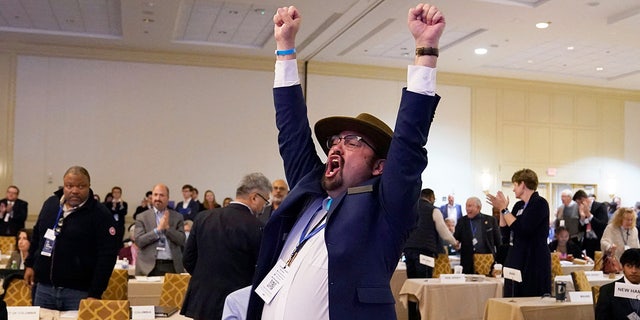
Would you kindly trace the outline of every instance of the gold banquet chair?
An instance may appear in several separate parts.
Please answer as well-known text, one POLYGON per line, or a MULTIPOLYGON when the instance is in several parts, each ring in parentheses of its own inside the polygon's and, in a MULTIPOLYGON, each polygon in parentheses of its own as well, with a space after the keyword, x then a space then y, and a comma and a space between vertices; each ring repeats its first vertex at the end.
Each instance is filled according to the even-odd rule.
POLYGON ((82 299, 80 302, 77 320, 95 320, 99 319, 104 320, 130 320, 130 303, 126 300, 94 300, 82 299))
POLYGON ((450 274, 453 272, 452 271, 448 255, 446 254, 438 254, 438 255, 435 260, 434 264, 434 268, 432 276, 434 278, 438 278, 440 274, 450 274))
POLYGON ((494 262, 494 258, 493 254, 489 253, 490 254, 474 254, 473 258, 474 262, 474 270, 476 274, 485 275, 489 275, 491 272, 492 267, 494 262))
POLYGON ((128 271, 124 269, 114 269, 110 277, 107 287, 103 293, 101 298, 104 300, 128 300, 128 271))
POLYGON ((164 306, 181 308, 183 303, 184 297, 186 293, 191 276, 188 274, 179 274, 167 273, 164 277, 164 282, 162 286, 159 304, 160 306, 164 306))
POLYGON ((551 273, 552 277, 551 279, 552 283, 556 276, 564 274, 563 273, 562 268, 560 262, 560 258, 559 253, 555 252, 551 252, 551 273))
POLYGON ((591 287, 593 303, 595 308, 596 305, 599 297, 599 294, 601 286, 597 285, 591 287))
POLYGON ((0 236, 0 251, 4 254, 10 254, 11 252, 15 250, 16 244, 16 238, 13 236, 0 236))
POLYGON ((595 251, 594 254, 594 271, 601 271, 603 268, 603 252, 601 251, 595 251))
POLYGON ((571 276, 573 281, 575 291, 591 291, 591 285, 590 285, 585 273, 582 269, 577 271, 571 272, 571 276))
POLYGON ((32 306, 32 295, 31 288, 27 284, 20 274, 14 274, 7 277, 4 281, 6 282, 4 295, 4 300, 7 306, 32 306))

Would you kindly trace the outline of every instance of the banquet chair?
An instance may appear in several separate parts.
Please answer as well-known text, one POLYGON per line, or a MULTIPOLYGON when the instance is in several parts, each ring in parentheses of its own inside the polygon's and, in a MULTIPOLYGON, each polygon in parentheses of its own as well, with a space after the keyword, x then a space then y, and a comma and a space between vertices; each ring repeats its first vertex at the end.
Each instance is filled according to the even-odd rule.
POLYGON ((16 238, 13 236, 0 236, 0 251, 4 254, 10 254, 11 252, 15 250, 16 244, 16 238))
POLYGON ((556 276, 560 275, 564 274, 563 273, 560 262, 560 258, 559 253, 555 252, 551 252, 551 273, 552 279, 551 278, 552 283, 556 276))
POLYGON ((80 301, 77 319, 80 320, 93 320, 97 319, 106 320, 130 320, 130 303, 126 300, 93 300, 83 299, 80 301))
POLYGON ((485 275, 490 275, 494 261, 494 255, 490 253, 488 254, 473 254, 474 266, 474 270, 476 274, 485 275))
POLYGON ((585 273, 582 269, 577 271, 571 272, 571 276, 573 281, 575 291, 591 291, 591 285, 590 285, 585 273))
POLYGON ((3 299, 7 306, 32 306, 32 293, 31 288, 28 286, 20 273, 10 274, 6 279, 5 277, 3 285, 5 291, 3 294, 3 299))
POLYGON ((593 303, 594 307, 594 309, 596 305, 598 300, 600 289, 601 286, 597 285, 591 287, 593 303))
POLYGON ((603 252, 601 251, 595 251, 594 254, 594 271, 601 271, 603 268, 603 252))
POLYGON ((184 297, 186 293, 191 276, 188 274, 181 274, 167 273, 164 277, 164 282, 162 286, 159 304, 160 306, 164 306, 181 308, 183 303, 184 297))
POLYGON ((103 293, 101 298, 104 300, 128 300, 128 271, 124 269, 114 269, 110 277, 107 287, 103 293))
POLYGON ((450 274, 453 272, 452 271, 448 255, 446 254, 438 254, 438 255, 435 260, 434 264, 434 268, 432 276, 434 278, 438 278, 440 274, 450 274))

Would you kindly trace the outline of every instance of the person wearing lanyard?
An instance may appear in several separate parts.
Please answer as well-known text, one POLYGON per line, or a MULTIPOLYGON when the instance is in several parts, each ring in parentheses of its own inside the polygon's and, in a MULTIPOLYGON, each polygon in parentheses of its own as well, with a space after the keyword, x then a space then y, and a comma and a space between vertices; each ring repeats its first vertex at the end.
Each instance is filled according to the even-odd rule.
POLYGON ((390 287, 390 280, 400 258, 404 243, 417 220, 417 204, 422 185, 421 176, 427 164, 426 142, 439 98, 435 93, 435 78, 439 39, 445 27, 444 16, 435 6, 420 4, 408 11, 407 23, 417 46, 414 64, 408 67, 408 86, 403 92, 394 132, 381 120, 365 112, 355 117, 330 117, 317 121, 314 134, 328 158, 324 165, 314 145, 297 69, 295 39, 301 20, 300 12, 293 6, 278 9, 274 17, 274 35, 276 42, 276 71, 273 91, 280 152, 291 191, 266 224, 247 315, 249 319, 395 319, 395 303, 390 287))
POLYGON ((169 190, 167 186, 163 184, 157 184, 152 191, 152 198, 153 208, 139 214, 136 220, 135 229, 135 240, 139 249, 135 267, 136 271, 136 275, 153 276, 162 276, 166 273, 182 273, 184 270, 182 259, 182 252, 186 237, 184 230, 184 223, 183 216, 176 211, 168 208, 169 194, 169 190))
POLYGON ((618 261, 624 251, 630 248, 640 248, 640 242, 638 238, 638 231, 636 227, 636 214, 632 208, 624 207, 620 207, 615 213, 613 217, 605 229, 600 243, 601 245, 601 250, 609 254, 614 254, 618 261))
POLYGON ((33 230, 32 241, 25 263, 25 271, 24 278, 29 286, 35 285, 34 305, 50 309, 65 311, 78 309, 80 300, 86 298, 99 300, 106 288, 116 260, 118 246, 114 220, 105 206, 96 201, 90 188, 90 175, 84 167, 74 166, 67 170, 63 178, 63 188, 57 191, 45 201, 33 230))
POLYGON ((499 228, 495 218, 481 213, 482 203, 480 199, 476 197, 469 197, 466 202, 466 209, 467 215, 462 217, 458 222, 453 236, 460 242, 460 247, 456 249, 460 251, 461 260, 460 263, 463 267, 463 274, 475 274, 474 263, 474 254, 488 254, 490 253, 495 255, 497 247, 501 245, 501 237, 499 228))

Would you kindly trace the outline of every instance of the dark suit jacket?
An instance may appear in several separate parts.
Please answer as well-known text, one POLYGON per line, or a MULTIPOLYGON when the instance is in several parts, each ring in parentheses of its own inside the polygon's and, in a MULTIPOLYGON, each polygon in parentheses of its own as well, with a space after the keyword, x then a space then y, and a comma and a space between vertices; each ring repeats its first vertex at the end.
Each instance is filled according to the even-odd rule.
MULTIPOLYGON (((383 174, 360 184, 361 188, 354 188, 334 198, 328 213, 325 234, 328 256, 328 281, 329 313, 330 319, 395 319, 395 301, 391 291, 389 282, 399 260, 404 243, 417 218, 416 206, 421 186, 421 175, 427 165, 427 155, 424 147, 439 98, 412 93, 404 89, 395 131, 386 160, 383 174)), ((276 124, 280 131, 278 139, 287 180, 293 188, 266 225, 253 285, 257 286, 276 263, 286 239, 286 235, 292 228, 309 201, 327 196, 320 183, 326 167, 317 155, 306 113, 306 107, 300 85, 273 89, 276 109, 276 124)), ((260 319, 264 301, 252 291, 248 310, 247 319, 260 319)))
POLYGON ((633 309, 628 298, 614 297, 615 282, 625 283, 624 277, 614 282, 601 286, 597 303, 595 309, 595 320, 609 320, 628 319, 627 316, 633 312, 639 313, 638 311, 633 309))
MULTIPOLYGON (((463 216, 461 206, 460 204, 454 204, 455 208, 457 212, 457 217, 456 221, 459 221, 463 216)), ((441 210, 444 219, 447 219, 448 217, 448 204, 447 204, 440 206, 440 212, 441 210)))
POLYGON ((593 201, 590 211, 593 216, 591 223, 592 228, 598 237, 598 240, 602 238, 604 230, 608 224, 609 220, 606 207, 603 203, 593 201))
MULTIPOLYGON (((28 203, 20 199, 16 199, 13 206, 13 215, 8 222, 5 222, 4 217, 0 220, 0 235, 5 236, 16 236, 19 230, 25 228, 25 221, 27 217, 28 211, 28 203)), ((0 200, 0 203, 7 205, 7 198, 0 200)))
POLYGON ((195 221, 185 247, 183 258, 184 268, 192 275, 180 314, 196 319, 221 319, 225 298, 230 293, 236 290, 250 285, 254 274, 264 225, 253 215, 248 207, 238 203, 232 203, 227 207, 201 212, 195 221))
MULTIPOLYGON (((473 238, 473 232, 470 224, 470 220, 468 216, 464 216, 457 222, 454 234, 454 237, 461 242, 460 254, 461 256, 461 264, 463 267, 463 273, 468 274, 474 274, 475 272, 473 258, 474 253, 473 238)), ((494 217, 479 213, 476 219, 480 219, 482 228, 481 230, 476 230, 476 233, 481 232, 483 233, 483 239, 486 246, 491 252, 479 252, 482 253, 491 253, 495 255, 497 246, 501 245, 501 236, 499 227, 494 217)))

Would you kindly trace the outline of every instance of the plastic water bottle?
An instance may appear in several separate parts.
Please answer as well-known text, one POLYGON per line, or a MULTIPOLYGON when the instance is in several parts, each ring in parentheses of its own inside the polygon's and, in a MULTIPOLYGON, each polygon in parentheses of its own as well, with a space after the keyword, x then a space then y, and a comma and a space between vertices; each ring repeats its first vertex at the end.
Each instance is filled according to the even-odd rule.
POLYGON ((127 258, 123 258, 122 265, 122 269, 127 270, 129 266, 129 262, 127 258))
POLYGON ((12 261, 10 268, 10 269, 17 270, 18 268, 17 261, 13 260, 15 261, 12 261))

